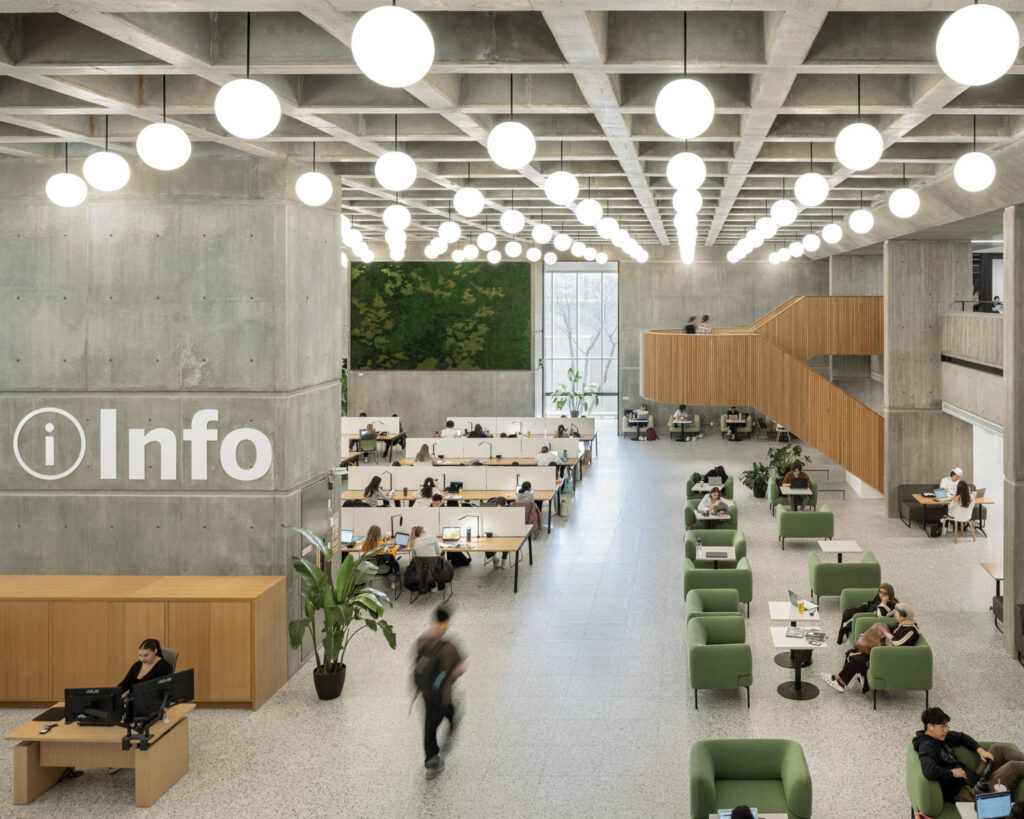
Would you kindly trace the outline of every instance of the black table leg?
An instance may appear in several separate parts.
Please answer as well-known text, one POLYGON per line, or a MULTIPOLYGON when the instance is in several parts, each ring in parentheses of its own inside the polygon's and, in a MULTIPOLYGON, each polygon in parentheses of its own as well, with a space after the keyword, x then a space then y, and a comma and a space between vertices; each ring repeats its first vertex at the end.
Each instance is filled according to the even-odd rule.
POLYGON ((820 690, 812 684, 803 682, 801 678, 801 670, 804 664, 798 655, 811 652, 800 650, 792 650, 795 675, 794 681, 780 684, 777 688, 778 693, 785 698, 793 700, 808 700, 817 697, 820 690))
POLYGON ((521 546, 515 553, 514 580, 514 593, 517 593, 518 589, 518 579, 520 556, 521 546))
POLYGON ((532 553, 532 529, 528 539, 528 544, 529 562, 532 567, 532 562, 533 558, 532 553))

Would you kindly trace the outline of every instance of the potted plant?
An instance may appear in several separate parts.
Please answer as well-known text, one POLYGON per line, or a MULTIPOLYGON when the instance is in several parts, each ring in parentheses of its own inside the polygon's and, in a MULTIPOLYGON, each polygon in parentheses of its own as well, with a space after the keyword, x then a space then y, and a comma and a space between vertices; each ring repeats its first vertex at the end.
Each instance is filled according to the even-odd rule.
POLYGON ((318 550, 322 560, 320 565, 301 556, 293 557, 292 564, 303 583, 304 616, 289 623, 289 638, 292 648, 299 648, 307 632, 312 639, 315 659, 314 683, 319 699, 328 700, 339 697, 344 684, 346 669, 345 654, 353 637, 365 628, 382 634, 392 649, 396 648, 396 637, 392 625, 382 618, 385 605, 391 607, 393 603, 387 594, 368 585, 369 579, 381 572, 373 558, 383 549, 375 549, 365 554, 346 554, 338 568, 336 580, 332 581, 332 563, 336 552, 311 531, 299 527, 285 526, 297 532, 318 550), (322 618, 322 640, 317 640, 316 625, 318 612, 322 618))
POLYGON ((780 447, 770 447, 767 452, 769 464, 780 478, 784 476, 789 470, 793 462, 799 460, 805 465, 811 462, 811 456, 804 456, 802 446, 798 444, 794 445, 788 444, 780 447))
POLYGON ((751 489, 755 498, 764 498, 766 494, 767 488, 771 475, 769 468, 760 462, 754 462, 751 468, 741 473, 740 480, 747 487, 751 489))
POLYGON ((585 415, 598 405, 597 384, 582 384, 582 373, 577 369, 570 367, 567 372, 569 384, 561 383, 553 390, 549 394, 557 410, 562 411, 568 407, 571 418, 585 415))

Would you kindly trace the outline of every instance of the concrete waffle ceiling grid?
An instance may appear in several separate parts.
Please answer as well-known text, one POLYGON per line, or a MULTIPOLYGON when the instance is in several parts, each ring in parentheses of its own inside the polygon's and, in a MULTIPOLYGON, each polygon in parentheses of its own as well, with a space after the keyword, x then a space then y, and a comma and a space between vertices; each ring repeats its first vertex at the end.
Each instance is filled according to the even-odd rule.
MULTIPOLYGON (((1005 77, 987 86, 968 88, 946 78, 935 61, 935 38, 944 19, 963 4, 960 0, 765 0, 693 2, 538 0, 409 2, 431 28, 437 50, 432 70, 421 82, 402 90, 378 86, 357 70, 348 44, 358 16, 377 2, 221 0, 213 12, 207 0, 82 0, 78 2, 0 0, 0 155, 61 158, 67 141, 74 160, 103 145, 105 115, 113 148, 131 155, 140 128, 161 118, 162 76, 167 75, 167 117, 190 133, 196 155, 249 155, 307 160, 316 141, 318 160, 344 181, 344 204, 366 236, 381 236, 380 212, 395 199, 374 181, 373 160, 393 146, 396 113, 399 146, 415 158, 420 172, 415 186, 398 197, 414 211, 410 237, 427 237, 448 214, 452 193, 470 177, 490 205, 472 224, 497 230, 498 212, 515 204, 531 222, 541 220, 595 245, 602 243, 593 230, 580 225, 569 209, 548 203, 541 188, 546 175, 564 166, 643 246, 674 243, 672 190, 665 177, 667 161, 684 146, 664 133, 653 116, 656 94, 669 80, 682 76, 683 10, 688 12, 688 72, 708 85, 718 108, 711 128, 688 145, 708 163, 698 230, 701 243, 731 246, 810 165, 809 154, 833 187, 823 206, 805 209, 777 238, 791 241, 865 204, 879 204, 906 178, 915 187, 946 173, 972 143, 975 115, 978 150, 996 150, 1019 140, 1024 126, 1024 67, 1018 62, 1005 77), (275 133, 254 143, 233 138, 217 122, 212 106, 218 87, 245 73, 246 12, 252 12, 251 73, 274 88, 285 113, 275 133), (848 172, 835 159, 832 141, 841 128, 857 119, 857 76, 862 76, 862 118, 879 128, 887 145, 880 163, 865 172, 848 172), (491 163, 484 144, 490 128, 508 117, 510 75, 517 119, 528 125, 539 140, 535 160, 517 173, 491 163)), ((998 3, 1022 24, 1024 0, 998 3)))

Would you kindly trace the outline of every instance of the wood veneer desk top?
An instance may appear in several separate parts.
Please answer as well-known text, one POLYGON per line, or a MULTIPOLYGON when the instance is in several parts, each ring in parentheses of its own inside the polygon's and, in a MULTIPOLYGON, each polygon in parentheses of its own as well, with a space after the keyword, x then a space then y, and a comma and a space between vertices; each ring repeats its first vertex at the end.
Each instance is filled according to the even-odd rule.
MULTIPOLYGON (((5 736, 5 740, 37 742, 98 743, 115 745, 120 748, 122 738, 126 735, 123 726, 81 726, 76 723, 68 724, 61 720, 58 725, 45 734, 38 733, 49 722, 32 720, 17 728, 5 736)), ((158 719, 149 729, 155 740, 172 729, 197 707, 194 703, 182 703, 167 709, 167 724, 158 719)), ((54 707, 62 707, 64 703, 59 701, 54 707)))
POLYGON ((172 576, 0 575, 0 600, 120 600, 133 601, 156 600, 247 600, 257 597, 284 580, 284 576, 172 576))
MULTIPOLYGON (((932 497, 925 497, 923 494, 912 494, 914 500, 923 505, 932 506, 947 506, 953 499, 952 497, 944 499, 939 499, 932 497)), ((993 501, 984 497, 978 497, 974 499, 976 504, 993 504, 993 501)))
MULTIPOLYGON (((515 490, 507 490, 496 489, 492 490, 463 490, 462 494, 444 492, 443 500, 485 501, 491 498, 502 496, 511 501, 515 500, 516 494, 515 490)), ((419 490, 407 490, 395 489, 393 496, 388 500, 399 501, 410 501, 419 498, 419 490)), ((557 490, 540 490, 534 489, 534 496, 536 501, 550 501, 554 496, 557 490)), ((342 492, 342 500, 363 500, 363 490, 356 489, 342 492)))
MULTIPOLYGON (((510 466, 528 467, 539 466, 534 462, 534 458, 525 456, 521 458, 485 458, 481 459, 469 458, 440 458, 434 459, 431 465, 436 466, 458 466, 475 465, 478 460, 480 465, 487 466, 510 466)), ((556 464, 546 464, 541 466, 559 466, 574 467, 579 461, 579 457, 571 457, 565 461, 560 461, 556 464)), ((400 461, 401 466, 413 466, 418 465, 414 458, 405 458, 400 461)))

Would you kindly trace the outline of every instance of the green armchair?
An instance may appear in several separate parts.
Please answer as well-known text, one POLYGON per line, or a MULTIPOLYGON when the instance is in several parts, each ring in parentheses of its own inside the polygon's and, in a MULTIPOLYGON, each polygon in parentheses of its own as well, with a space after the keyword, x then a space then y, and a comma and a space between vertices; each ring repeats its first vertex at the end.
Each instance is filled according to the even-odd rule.
POLYGON ((687 622, 687 636, 690 684, 694 691, 695 710, 699 708, 698 701, 699 689, 711 689, 746 688, 748 710, 750 706, 750 686, 752 682, 752 655, 750 647, 745 642, 745 630, 743 618, 738 613, 730 616, 696 616, 687 622))
POLYGON ((816 539, 831 539, 834 534, 834 517, 832 511, 828 505, 824 505, 818 511, 795 511, 787 509, 779 509, 776 514, 778 536, 784 551, 786 538, 816 539))
POLYGON ((816 595, 820 601, 821 596, 839 596, 844 589, 874 585, 877 588, 881 581, 881 569, 872 551, 865 551, 860 563, 835 563, 823 561, 818 552, 811 552, 808 556, 809 579, 812 594, 816 595))
POLYGON ((798 742, 782 739, 719 739, 696 741, 691 748, 690 769, 690 819, 704 819, 722 809, 744 804, 757 808, 760 813, 784 813, 793 819, 810 819, 812 812, 812 782, 804 753, 798 742))
MULTIPOLYGON (((873 692, 873 708, 877 710, 877 691, 925 691, 925 708, 929 706, 929 693, 933 683, 933 651, 922 633, 913 646, 877 646, 871 650, 867 676, 867 681, 873 692)), ((866 615, 857 618, 851 633, 851 640, 855 643, 857 638, 875 623, 888 622, 886 618, 866 615)))
POLYGON ((692 589, 735 589, 739 596, 739 601, 745 603, 748 617, 750 612, 750 603, 752 599, 752 571, 748 560, 745 556, 739 560, 736 568, 728 569, 723 568, 715 569, 709 569, 697 568, 690 559, 684 558, 683 581, 684 599, 692 589))
POLYGON ((779 482, 781 478, 771 477, 768 484, 768 491, 769 507, 773 517, 776 512, 776 507, 788 503, 788 498, 782 495, 779 482))
POLYGON ((740 531, 729 529, 713 529, 704 531, 695 530, 686 532, 684 544, 685 550, 685 556, 691 560, 697 568, 714 568, 716 561, 708 559, 697 559, 697 539, 700 538, 705 546, 734 547, 736 560, 718 560, 718 566, 722 568, 735 568, 738 560, 746 556, 747 552, 745 537, 740 531))
MULTIPOLYGON (((687 529, 695 528, 702 529, 708 529, 710 521, 698 520, 696 516, 696 510, 700 500, 698 499, 691 499, 686 501, 684 509, 684 523, 687 529)), ((729 516, 721 519, 715 522, 715 528, 735 530, 738 528, 738 507, 735 503, 731 503, 729 510, 729 516)))
POLYGON ((691 589, 685 596, 687 623, 692 617, 703 616, 722 616, 738 614, 738 609, 740 601, 738 592, 734 589, 714 589, 710 588, 702 589, 691 589))
MULTIPOLYGON (((863 588, 846 588, 841 591, 839 608, 840 614, 850 609, 872 601, 878 593, 878 587, 865 587, 863 588)), ((894 617, 880 618, 870 612, 859 612, 854 615, 851 629, 850 642, 851 646, 855 643, 856 639, 853 632, 859 619, 863 617, 874 617, 876 621, 880 619, 891 629, 895 627, 896 621, 894 617)))
MULTIPOLYGON (((906 780, 907 792, 910 799, 912 810, 920 812, 934 819, 960 819, 961 814, 953 803, 944 802, 939 784, 924 777, 921 767, 919 757, 911 742, 907 745, 906 756, 906 780)), ((981 760, 974 751, 958 746, 954 751, 961 761, 971 770, 975 770, 981 760)), ((1024 801, 1024 780, 1016 786, 1013 797, 1014 801, 1024 801)), ((980 742, 982 748, 988 750, 994 742, 980 742)))

